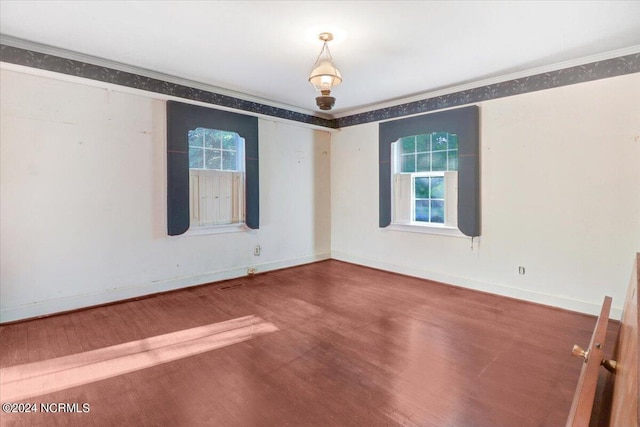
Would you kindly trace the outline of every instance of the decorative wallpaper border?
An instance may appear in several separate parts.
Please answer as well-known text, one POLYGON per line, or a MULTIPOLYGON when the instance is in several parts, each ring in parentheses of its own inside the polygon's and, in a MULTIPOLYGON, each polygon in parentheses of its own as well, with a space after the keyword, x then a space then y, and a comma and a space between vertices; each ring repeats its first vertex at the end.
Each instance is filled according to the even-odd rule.
POLYGON ((235 109, 334 129, 390 119, 505 97, 601 79, 640 72, 640 53, 633 54, 507 81, 379 109, 335 119, 329 119, 288 110, 191 87, 114 69, 7 45, 0 43, 0 61, 66 74, 177 97, 235 109))
POLYGON ((208 91, 127 72, 52 55, 46 54, 2 44, 0 44, 0 61, 104 82, 153 92, 235 109, 330 128, 335 128, 335 120, 323 118, 241 99, 208 91))
POLYGON ((421 113, 511 96, 585 82, 611 77, 640 72, 640 53, 624 56, 577 66, 489 85, 453 93, 353 115, 336 119, 338 128, 385 120, 421 113))

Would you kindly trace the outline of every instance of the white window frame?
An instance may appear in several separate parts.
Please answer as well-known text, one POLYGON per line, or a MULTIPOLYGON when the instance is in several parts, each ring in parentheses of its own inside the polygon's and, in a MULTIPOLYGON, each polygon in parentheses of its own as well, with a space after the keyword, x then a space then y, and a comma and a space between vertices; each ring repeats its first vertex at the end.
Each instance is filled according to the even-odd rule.
MULTIPOLYGON (((236 150, 220 149, 221 154, 225 151, 236 151, 236 170, 197 168, 189 168, 190 228, 183 234, 187 236, 221 234, 250 231, 245 222, 246 217, 245 204, 246 180, 244 139, 238 134, 239 140, 236 150), (234 210, 240 220, 236 222, 213 224, 193 224, 194 219, 200 221, 206 208, 202 200, 207 200, 212 197, 219 197, 209 191, 208 193, 204 184, 206 180, 215 180, 228 176, 231 178, 231 193, 239 198, 236 205, 232 207, 232 219, 234 210), (194 183, 198 183, 198 188, 194 188, 194 183), (198 211, 196 215, 194 209, 198 211)), ((207 161, 203 155, 203 167, 207 161)), ((221 168, 224 157, 221 156, 221 168)), ((202 150, 208 150, 204 146, 202 150)))
POLYGON ((401 173, 402 157, 399 139, 391 144, 392 166, 391 175, 392 183, 391 188, 392 210, 392 217, 391 224, 385 229, 400 231, 461 237, 467 237, 457 228, 457 171, 402 172, 401 173), (435 223, 419 221, 415 221, 415 192, 414 183, 416 177, 435 177, 442 176, 445 180, 445 195, 444 199, 445 223, 435 223))

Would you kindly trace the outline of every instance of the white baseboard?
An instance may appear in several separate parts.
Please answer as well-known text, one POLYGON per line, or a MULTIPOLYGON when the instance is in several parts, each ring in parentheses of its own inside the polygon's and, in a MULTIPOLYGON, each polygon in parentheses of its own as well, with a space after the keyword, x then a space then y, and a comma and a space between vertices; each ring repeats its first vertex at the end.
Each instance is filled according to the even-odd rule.
MULTIPOLYGON (((591 302, 573 299, 567 297, 543 293, 502 284, 492 283, 461 277, 398 265, 364 258, 351 254, 339 251, 332 251, 331 258, 342 261, 406 275, 435 281, 443 283, 475 290, 546 305, 597 316, 600 313, 602 302, 591 302)), ((620 320, 622 315, 622 306, 612 306, 610 313, 610 319, 620 320)))
MULTIPOLYGON (((201 275, 175 278, 169 280, 119 288, 17 306, 0 308, 0 323, 8 322, 37 317, 124 300, 203 284, 246 276, 248 268, 256 268, 259 273, 311 263, 332 258, 338 260, 397 273, 509 297, 593 315, 599 315, 602 302, 590 302, 518 288, 506 285, 486 282, 383 262, 373 260, 338 251, 328 253, 321 253, 298 258, 275 261, 256 265, 244 266, 228 270, 213 271, 201 275)), ((615 306, 611 308, 610 318, 620 320, 622 313, 622 306, 615 306)))
POLYGON ((246 276, 249 268, 255 268, 259 273, 286 268, 329 259, 331 254, 327 252, 303 257, 249 265, 227 270, 214 271, 194 276, 182 277, 101 291, 93 293, 79 295, 10 307, 0 307, 0 323, 8 322, 44 316, 67 311, 109 303, 203 284, 246 276))

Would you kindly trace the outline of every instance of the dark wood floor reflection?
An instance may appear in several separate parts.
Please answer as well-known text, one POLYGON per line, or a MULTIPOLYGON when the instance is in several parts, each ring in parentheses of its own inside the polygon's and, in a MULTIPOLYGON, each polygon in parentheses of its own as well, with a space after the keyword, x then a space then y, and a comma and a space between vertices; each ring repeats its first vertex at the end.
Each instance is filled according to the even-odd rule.
POLYGON ((318 263, 67 314, 0 327, 0 368, 53 359, 251 315, 273 324, 279 329, 246 341, 44 395, 36 394, 19 402, 50 403, 89 403, 89 413, 49 413, 1 414, 1 425, 279 426, 564 426, 581 365, 570 353, 573 343, 587 345, 595 322, 593 317, 360 267, 336 261, 318 263))

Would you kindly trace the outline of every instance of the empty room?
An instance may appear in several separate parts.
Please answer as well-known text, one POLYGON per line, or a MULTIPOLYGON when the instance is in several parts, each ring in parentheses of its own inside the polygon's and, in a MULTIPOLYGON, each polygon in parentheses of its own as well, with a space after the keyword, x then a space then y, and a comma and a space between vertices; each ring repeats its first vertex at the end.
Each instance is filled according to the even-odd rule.
POLYGON ((640 1, 34 1, 0 0, 0 426, 445 426, 449 427, 592 426, 638 426, 638 265, 640 249, 640 1))

